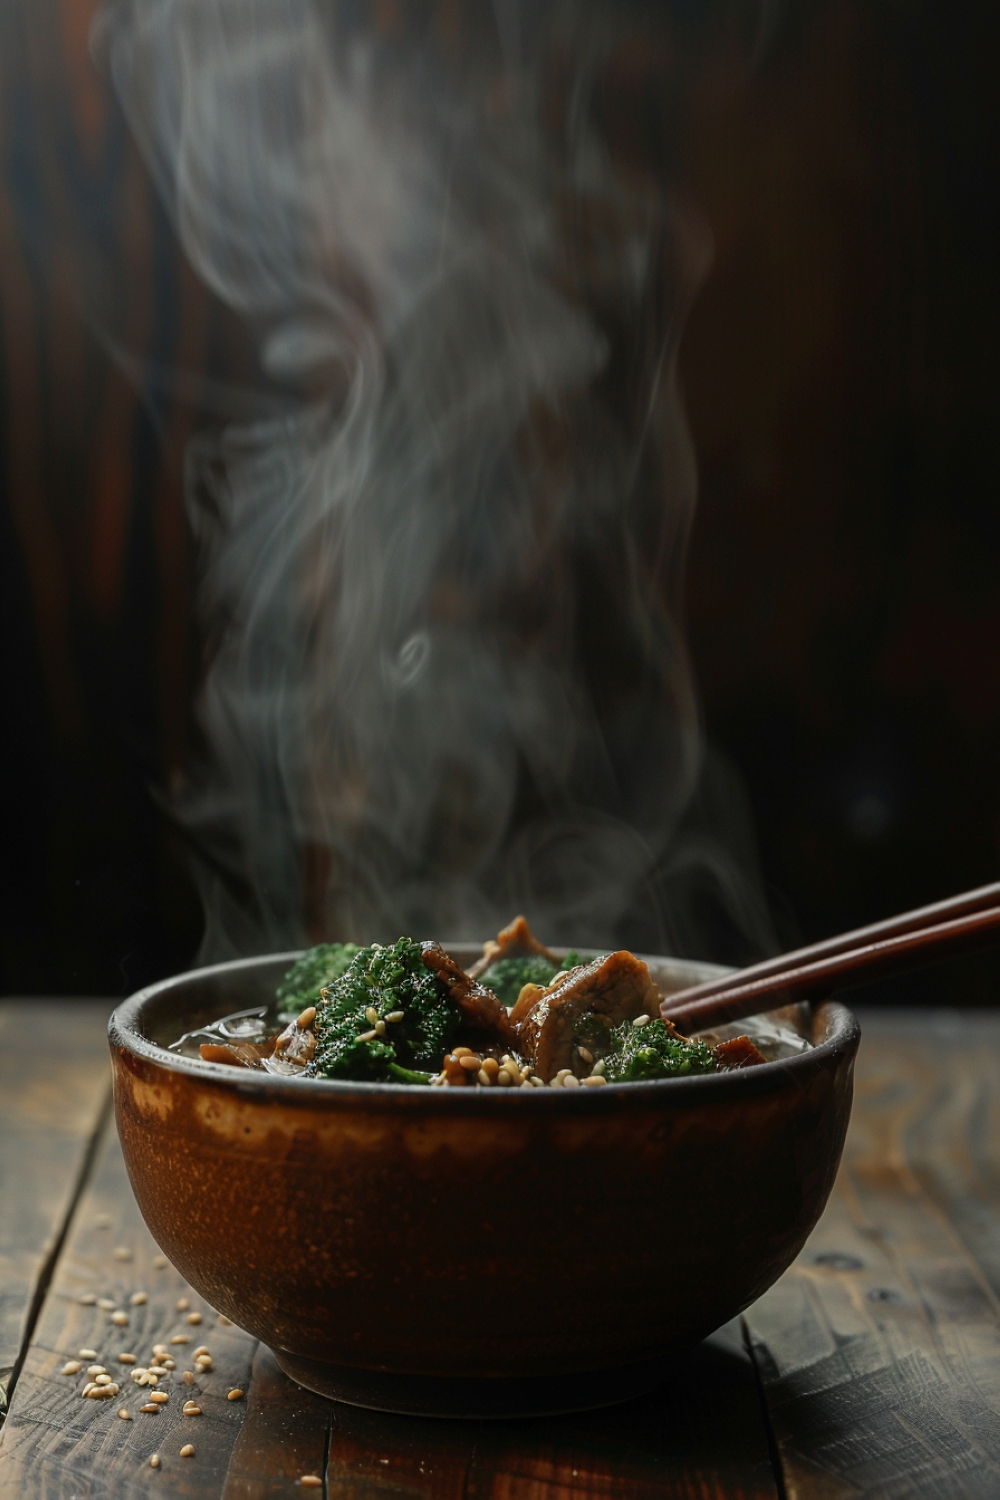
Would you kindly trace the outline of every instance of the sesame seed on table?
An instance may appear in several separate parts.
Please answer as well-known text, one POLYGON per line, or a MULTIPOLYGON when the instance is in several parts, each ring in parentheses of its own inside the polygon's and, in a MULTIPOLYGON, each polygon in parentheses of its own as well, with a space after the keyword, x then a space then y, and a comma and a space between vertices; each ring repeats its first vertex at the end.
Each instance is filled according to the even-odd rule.
MULTIPOLYGON (((10 1396, 0 1436, 0 1500, 87 1495, 92 1500, 170 1495, 228 1500, 309 1493, 348 1497, 536 1496, 538 1500, 662 1496, 819 1500, 831 1495, 928 1497, 1000 1494, 1000 1450, 992 1441, 1000 1398, 1000 1015, 864 1014, 854 1121, 830 1206, 796 1264, 743 1317, 670 1365, 657 1391, 621 1406, 538 1421, 454 1422, 391 1416, 325 1401, 289 1381, 268 1349, 219 1316, 166 1260, 147 1232, 134 1204, 107 1104, 106 1005, 0 1002, 0 1391, 10 1396), (34 1046, 23 1053, 15 1042, 30 1018, 34 1046)), ((442 1311, 462 1325, 460 1302, 442 1311)))

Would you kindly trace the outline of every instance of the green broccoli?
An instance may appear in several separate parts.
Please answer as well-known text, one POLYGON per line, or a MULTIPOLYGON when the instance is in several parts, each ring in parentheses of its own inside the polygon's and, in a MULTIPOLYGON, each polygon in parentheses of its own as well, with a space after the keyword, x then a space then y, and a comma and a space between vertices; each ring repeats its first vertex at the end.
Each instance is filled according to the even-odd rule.
POLYGON ((420 944, 404 937, 391 946, 374 945, 356 950, 345 970, 326 987, 326 996, 318 1000, 314 1028, 318 1044, 308 1071, 320 1077, 390 1082, 425 1083, 440 1069, 443 1058, 457 1039, 461 1016, 445 985, 424 964, 420 944))
POLYGON ((319 1003, 320 990, 330 984, 344 973, 351 961, 360 950, 356 943, 328 943, 310 948, 297 960, 285 975, 276 992, 278 1015, 298 1016, 307 1006, 319 1003))
POLYGON ((668 1025, 660 1020, 653 1020, 639 1028, 627 1021, 611 1031, 612 1050, 606 1055, 604 1073, 609 1083, 651 1080, 717 1071, 717 1065, 710 1048, 704 1042, 679 1040, 668 1025))
POLYGON ((499 959, 491 965, 482 977, 504 1005, 510 1008, 515 1004, 523 986, 529 983, 548 986, 558 973, 573 968, 587 960, 576 952, 570 952, 557 967, 541 955, 532 955, 499 959))

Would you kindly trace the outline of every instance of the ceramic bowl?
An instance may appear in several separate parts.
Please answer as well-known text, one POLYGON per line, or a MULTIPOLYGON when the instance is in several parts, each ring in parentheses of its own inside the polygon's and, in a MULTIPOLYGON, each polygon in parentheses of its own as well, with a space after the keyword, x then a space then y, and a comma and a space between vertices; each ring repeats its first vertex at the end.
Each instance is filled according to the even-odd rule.
MULTIPOLYGON (((609 1404, 655 1385, 665 1355, 708 1334, 761 1295, 792 1261, 819 1217, 833 1184, 849 1119, 859 1026, 848 1010, 833 1002, 802 1013, 813 1049, 744 1071, 594 1089, 434 1089, 288 1078, 186 1059, 165 1049, 181 1033, 271 998, 294 954, 220 964, 154 984, 117 1007, 109 1026, 117 1125, 135 1196, 154 1238, 193 1287, 216 1309, 272 1348, 287 1374, 310 1389, 359 1405, 400 1412, 475 1416, 534 1414, 609 1404)), ((647 961, 665 994, 720 971, 653 957, 647 961)), ((466 964, 481 950, 455 943, 449 951, 466 964)))

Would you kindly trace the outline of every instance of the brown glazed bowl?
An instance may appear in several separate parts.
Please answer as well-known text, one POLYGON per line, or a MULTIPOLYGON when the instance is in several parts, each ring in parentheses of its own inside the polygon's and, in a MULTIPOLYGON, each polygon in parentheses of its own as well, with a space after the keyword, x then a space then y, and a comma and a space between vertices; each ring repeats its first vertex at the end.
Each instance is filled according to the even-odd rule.
MULTIPOLYGON (((188 1059, 164 1050, 178 1035, 238 1010, 267 1003, 295 954, 225 963, 158 983, 121 1004, 109 1024, 117 1124, 131 1182, 147 1225, 172 1262, 213 1307, 271 1347, 288 1375, 314 1391, 362 1406, 424 1415, 529 1415, 607 1405, 655 1385, 664 1355, 709 1333, 761 1295, 792 1261, 813 1228, 831 1191, 848 1124, 859 1027, 848 1010, 832 1002, 804 1014, 815 1049, 744 1071, 575 1091, 439 1089, 287 1078, 188 1059)), ((650 968, 666 994, 720 971, 703 966, 650 958, 650 968)), ((466 964, 481 950, 455 943, 449 951, 466 964)))

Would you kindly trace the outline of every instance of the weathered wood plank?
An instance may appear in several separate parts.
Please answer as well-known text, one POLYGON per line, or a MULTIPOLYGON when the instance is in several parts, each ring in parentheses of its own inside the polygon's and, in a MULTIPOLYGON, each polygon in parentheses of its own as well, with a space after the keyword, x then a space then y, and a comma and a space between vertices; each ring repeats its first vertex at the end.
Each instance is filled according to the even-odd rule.
POLYGON ((908 1018, 902 1028, 890 1013, 881 1012, 866 1019, 866 1034, 874 1042, 868 1076, 872 1100, 893 1090, 900 1065, 907 1076, 919 1079, 926 1105, 906 1126, 905 1158, 922 1188, 947 1216, 996 1293, 1000 1297, 1000 1014, 939 1012, 908 1018))
MULTIPOLYGON (((782 1461, 789 1500, 808 1497, 984 1497, 1000 1495, 1000 1304, 993 1286, 944 1204, 957 1208, 969 1194, 955 1182, 945 1188, 949 1173, 966 1163, 972 1115, 980 1114, 975 1132, 987 1160, 996 1159, 996 1118, 982 1119, 978 1087, 967 1087, 966 1067, 977 1077, 995 1077, 999 1031, 990 1030, 987 1047, 973 1024, 970 1047, 957 1035, 951 1061, 945 1066, 921 1021, 897 1016, 868 1025, 860 1054, 855 1112, 840 1176, 827 1212, 794 1268, 745 1315, 782 1461)), ((979 1175, 982 1208, 997 1215, 996 1182, 979 1175)))
POLYGON ((0 1436, 0 1495, 5 1500, 72 1500, 123 1500, 153 1494, 217 1500, 247 1407, 227 1399, 229 1389, 247 1386, 256 1342, 231 1325, 224 1325, 164 1260, 143 1224, 130 1189, 113 1124, 107 1122, 92 1178, 81 1197, 12 1397, 8 1418, 0 1436), (119 1352, 134 1353, 145 1366, 156 1342, 167 1345, 178 1366, 159 1383, 171 1399, 156 1415, 139 1412, 149 1395, 129 1380, 129 1368, 116 1360, 119 1352), (97 1360, 122 1387, 119 1396, 101 1402, 80 1397, 87 1367, 75 1378, 59 1374, 65 1362, 87 1349, 97 1351, 97 1360), (187 1386, 181 1371, 193 1368, 192 1352, 203 1344, 210 1349, 215 1367, 187 1386), (181 1404, 194 1396, 203 1411, 199 1417, 183 1417, 181 1404), (113 1308, 80 1304, 80 1296, 96 1295, 113 1303, 113 1308), (121 1328, 112 1319, 113 1310, 124 1310, 129 1324, 121 1328), (196 1446, 194 1458, 181 1458, 179 1450, 188 1441, 196 1446), (161 1466, 154 1471, 148 1464, 153 1452, 160 1454, 161 1466), (129 1410, 132 1421, 117 1417, 119 1407, 129 1410), (146 1301, 132 1306, 131 1296, 145 1294, 146 1301), (202 1316, 197 1326, 188 1322, 189 1313, 202 1316), (190 1341, 172 1345, 175 1335, 190 1341), (190 1308, 176 1306, 185 1297, 190 1308))
POLYGON ((269 1496, 294 1494, 302 1475, 323 1476, 336 1413, 344 1409, 299 1387, 282 1373, 271 1351, 259 1345, 253 1365, 246 1416, 232 1455, 221 1500, 263 1500, 269 1496))
POLYGON ((110 1003, 39 1000, 0 1002, 0 1421, 6 1408, 7 1390, 23 1350, 25 1339, 78 1187, 86 1159, 110 1091, 106 1030, 110 1003))

